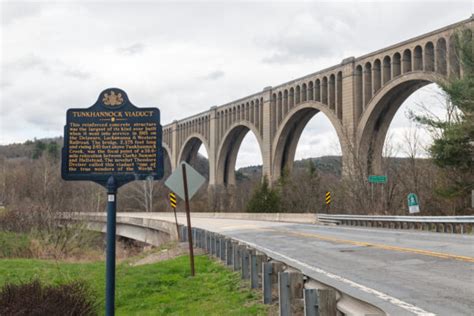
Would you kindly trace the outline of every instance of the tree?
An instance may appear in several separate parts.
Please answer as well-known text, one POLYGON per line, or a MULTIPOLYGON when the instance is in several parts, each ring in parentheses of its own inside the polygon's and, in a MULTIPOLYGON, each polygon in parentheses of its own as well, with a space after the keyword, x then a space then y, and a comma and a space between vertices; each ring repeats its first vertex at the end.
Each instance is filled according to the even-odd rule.
POLYGON ((280 208, 280 196, 278 191, 269 187, 268 179, 265 176, 263 180, 254 192, 247 206, 247 212, 278 212, 280 208))
POLYGON ((463 76, 452 75, 446 80, 438 83, 446 94, 447 100, 447 116, 443 118, 438 118, 426 112, 421 115, 415 115, 411 113, 412 119, 430 129, 433 138, 433 144, 429 147, 429 152, 435 164, 448 173, 453 181, 445 187, 439 189, 438 193, 448 198, 455 198, 460 197, 466 200, 474 187, 472 174, 474 145, 474 122, 473 118, 474 108, 474 59, 472 31, 468 29, 458 31, 455 35, 455 49, 457 57, 463 71, 463 76))

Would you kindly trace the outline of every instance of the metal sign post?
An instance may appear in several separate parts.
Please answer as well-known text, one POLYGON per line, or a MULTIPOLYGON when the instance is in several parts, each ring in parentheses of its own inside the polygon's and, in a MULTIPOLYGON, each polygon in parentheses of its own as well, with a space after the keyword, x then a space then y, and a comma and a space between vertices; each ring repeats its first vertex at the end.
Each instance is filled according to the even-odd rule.
POLYGON ((116 246, 115 242, 116 230, 116 204, 117 184, 114 176, 111 176, 107 183, 107 193, 108 197, 107 208, 107 220, 106 243, 106 315, 114 315, 115 289, 115 270, 116 246))
POLYGON ((203 184, 204 184, 205 178, 201 175, 191 166, 185 162, 181 162, 182 168, 178 167, 165 182, 165 186, 166 186, 182 199, 185 201, 186 213, 190 257, 191 271, 192 276, 195 276, 194 263, 193 245, 192 238, 192 233, 190 213, 189 201, 203 184))
POLYGON ((68 109, 66 117, 66 124, 64 128, 64 147, 62 148, 61 175, 64 180, 84 180, 93 181, 107 188, 106 274, 106 316, 113 316, 115 305, 115 259, 116 251, 115 247, 116 227, 116 198, 119 187, 134 180, 161 179, 163 175, 162 130, 160 123, 160 112, 158 108, 138 108, 130 102, 127 95, 122 89, 111 88, 103 91, 94 105, 88 108, 68 109))
MULTIPOLYGON (((368 182, 370 183, 371 199, 371 203, 374 203, 374 184, 382 184, 382 204, 383 202, 383 193, 384 195, 383 185, 387 183, 387 178, 389 178, 385 175, 369 175, 368 178, 368 182)), ((376 192, 377 194, 377 189, 376 192)))
POLYGON ((183 182, 185 201, 185 205, 186 211, 188 236, 189 248, 190 257, 191 273, 192 276, 195 276, 194 255, 193 250, 193 248, 192 231, 191 226, 190 211, 188 193, 188 188, 186 170, 186 165, 182 163, 183 182))

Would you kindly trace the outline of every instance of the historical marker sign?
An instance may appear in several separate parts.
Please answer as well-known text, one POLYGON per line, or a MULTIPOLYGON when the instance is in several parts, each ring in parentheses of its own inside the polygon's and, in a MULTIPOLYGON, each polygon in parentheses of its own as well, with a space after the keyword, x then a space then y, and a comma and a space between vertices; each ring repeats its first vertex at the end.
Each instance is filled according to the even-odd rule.
POLYGON ((114 176, 119 186, 125 183, 135 180, 143 180, 151 176, 155 180, 163 177, 163 157, 161 144, 162 128, 160 124, 160 113, 158 108, 137 108, 129 100, 125 92, 115 87, 102 92, 95 104, 88 108, 82 109, 68 109, 64 136, 64 145, 62 155, 62 177, 66 180, 90 180, 105 185, 110 176, 114 176))
POLYGON ((124 91, 116 88, 110 88, 101 93, 96 103, 89 108, 81 109, 69 109, 67 113, 66 124, 64 128, 64 145, 62 151, 62 159, 61 170, 62 178, 66 180, 87 180, 94 181, 106 187, 108 196, 107 203, 107 212, 106 291, 106 316, 113 316, 115 309, 115 249, 116 227, 116 196, 118 188, 122 185, 133 180, 158 179, 163 177, 162 133, 159 108, 138 108, 133 105, 124 91))

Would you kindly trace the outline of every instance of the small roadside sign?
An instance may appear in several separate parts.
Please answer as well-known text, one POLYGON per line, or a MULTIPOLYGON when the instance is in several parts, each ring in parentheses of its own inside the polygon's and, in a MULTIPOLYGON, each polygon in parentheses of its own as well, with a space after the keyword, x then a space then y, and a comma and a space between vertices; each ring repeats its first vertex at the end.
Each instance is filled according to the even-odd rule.
POLYGON ((369 175, 368 180, 369 183, 386 183, 387 181, 387 176, 385 175, 369 175))
POLYGON ((169 195, 170 202, 170 206, 174 209, 175 209, 177 204, 176 196, 172 191, 169 195))
POLYGON ((326 191, 325 199, 326 205, 330 205, 331 201, 331 193, 329 190, 327 193, 326 191))
POLYGON ((176 211, 177 202, 176 195, 172 192, 170 192, 169 195, 170 202, 170 206, 171 206, 174 212, 175 220, 176 227, 177 231, 178 240, 180 240, 179 226, 176 211))
MULTIPOLYGON (((200 174, 191 166, 187 162, 182 162, 180 166, 184 165, 186 167, 186 171, 188 191, 188 198, 191 199, 199 189, 205 182, 205 178, 200 174)), ((183 177, 183 169, 178 167, 173 172, 170 176, 165 182, 165 185, 172 191, 182 199, 185 200, 185 195, 183 177)))
POLYGON ((407 196, 407 200, 409 211, 410 214, 417 213, 421 212, 420 211, 419 206, 419 201, 417 195, 413 193, 409 193, 407 196))

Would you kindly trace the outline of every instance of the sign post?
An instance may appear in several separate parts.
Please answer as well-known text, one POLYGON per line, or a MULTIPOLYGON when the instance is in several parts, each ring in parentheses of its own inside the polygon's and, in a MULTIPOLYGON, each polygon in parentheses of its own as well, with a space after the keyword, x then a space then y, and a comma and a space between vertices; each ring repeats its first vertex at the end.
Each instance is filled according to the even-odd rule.
POLYGON ((194 255, 193 250, 192 229, 191 227, 190 210, 189 203, 188 188, 186 170, 186 165, 182 164, 183 183, 185 200, 185 205, 186 211, 188 236, 189 248, 190 255, 191 273, 192 276, 195 276, 194 255))
POLYGON ((385 175, 369 175, 368 178, 368 182, 370 183, 371 191, 371 200, 373 203, 373 193, 374 189, 373 188, 374 184, 382 184, 382 198, 383 200, 384 192, 384 186, 387 182, 387 176, 385 175))
POLYGON ((203 184, 205 183, 205 178, 201 175, 193 168, 185 162, 181 162, 181 168, 178 167, 165 182, 165 185, 171 190, 176 193, 179 197, 185 201, 187 224, 189 248, 191 271, 191 275, 195 276, 194 259, 192 233, 190 213, 189 201, 203 184))
POLYGON ((107 219, 106 242, 106 315, 114 315, 115 290, 115 266, 116 250, 115 246, 116 226, 116 204, 117 184, 114 176, 110 176, 107 182, 107 193, 108 197, 107 201, 107 219))
POLYGON ((106 316, 113 316, 115 303, 115 248, 116 226, 116 199, 119 186, 135 180, 144 180, 150 177, 154 179, 161 179, 163 175, 162 130, 160 123, 160 113, 158 108, 138 108, 130 102, 127 95, 122 89, 111 88, 103 91, 94 105, 88 108, 68 109, 64 131, 64 146, 62 150, 61 175, 64 180, 87 180, 96 182, 107 189, 106 276, 106 316))
POLYGON ((410 214, 417 213, 421 212, 420 211, 419 206, 419 201, 417 195, 413 193, 409 193, 407 196, 407 200, 409 211, 410 214))

